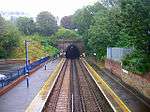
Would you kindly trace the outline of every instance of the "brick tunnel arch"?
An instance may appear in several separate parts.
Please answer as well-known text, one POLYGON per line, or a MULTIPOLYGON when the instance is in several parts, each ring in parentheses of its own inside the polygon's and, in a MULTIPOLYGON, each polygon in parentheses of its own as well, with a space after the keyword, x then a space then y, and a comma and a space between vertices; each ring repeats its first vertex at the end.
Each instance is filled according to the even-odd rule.
POLYGON ((68 46, 66 50, 66 58, 71 59, 78 59, 80 56, 80 52, 77 46, 73 44, 72 44, 68 46))

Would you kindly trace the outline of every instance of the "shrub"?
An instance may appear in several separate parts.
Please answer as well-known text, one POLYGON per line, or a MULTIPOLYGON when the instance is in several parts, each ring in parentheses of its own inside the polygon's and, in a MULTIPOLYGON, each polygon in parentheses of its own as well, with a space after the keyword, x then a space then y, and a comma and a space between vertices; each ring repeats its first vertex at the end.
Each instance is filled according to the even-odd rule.
POLYGON ((150 56, 147 54, 141 51, 137 50, 134 51, 130 54, 128 55, 122 60, 123 64, 123 68, 127 69, 127 70, 132 72, 135 73, 140 74, 144 74, 150 71, 150 56))

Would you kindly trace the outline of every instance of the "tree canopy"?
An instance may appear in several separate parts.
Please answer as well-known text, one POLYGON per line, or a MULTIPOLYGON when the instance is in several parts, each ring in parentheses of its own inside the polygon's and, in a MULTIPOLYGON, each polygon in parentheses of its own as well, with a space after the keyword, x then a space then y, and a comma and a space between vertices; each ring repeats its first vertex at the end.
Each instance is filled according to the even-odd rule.
POLYGON ((4 36, 3 35, 5 31, 5 21, 1 16, 0 14, 0 36, 4 36))
POLYGON ((60 22, 61 26, 67 29, 75 29, 76 28, 75 25, 72 20, 72 16, 64 16, 61 20, 60 22))
POLYGON ((139 73, 143 73, 149 70, 150 66, 150 60, 148 52, 147 53, 149 46, 150 40, 148 32, 150 28, 150 16, 149 9, 150 11, 150 6, 147 5, 147 0, 103 0, 103 4, 97 3, 91 6, 88 6, 78 10, 76 12, 72 17, 73 21, 76 25, 78 29, 78 33, 82 35, 84 39, 86 45, 87 53, 92 55, 95 51, 98 59, 103 59, 106 55, 106 51, 107 47, 115 47, 132 48, 133 50, 133 55, 132 53, 128 56, 122 60, 124 65, 123 66, 131 71, 139 73), (138 53, 142 53, 139 56, 138 53))
POLYGON ((55 17, 50 13, 46 11, 42 12, 37 15, 36 21, 37 31, 42 35, 47 36, 51 35, 57 31, 58 26, 57 25, 57 21, 55 17))
POLYGON ((35 24, 32 18, 24 17, 20 17, 18 18, 17 19, 16 23, 19 30, 26 35, 31 35, 31 34, 35 33, 36 28, 35 30, 35 24))
POLYGON ((52 38, 56 39, 54 40, 59 39, 79 39, 80 38, 79 34, 76 33, 76 31, 68 29, 66 29, 62 27, 60 28, 59 28, 57 32, 53 35, 52 34, 52 38))
POLYGON ((78 32, 81 36, 82 34, 83 39, 85 42, 86 50, 88 54, 92 49, 91 48, 92 46, 87 43, 89 43, 88 39, 89 41, 88 35, 88 31, 91 25, 92 26, 95 22, 94 18, 97 12, 102 10, 102 11, 107 9, 100 3, 98 2, 94 4, 95 5, 85 7, 81 9, 78 9, 72 17, 72 21, 73 21, 76 27, 77 30, 78 28, 78 32))
POLYGON ((0 24, 2 25, 0 29, 0 58, 2 58, 9 57, 11 54, 14 48, 16 48, 18 45, 19 38, 20 34, 16 26, 9 22, 4 20, 3 18, 0 18, 0 24))
POLYGON ((29 45, 29 57, 34 60, 48 55, 51 56, 56 55, 54 54, 58 53, 58 49, 53 46, 52 41, 53 40, 49 40, 49 35, 54 34, 57 29, 57 23, 54 17, 49 13, 44 12, 44 15, 42 11, 38 16, 38 20, 36 23, 32 18, 24 17, 19 17, 15 23, 10 22, 12 21, 7 21, 3 18, 0 15, 0 58, 25 58, 25 51, 24 42, 25 40, 29 40, 34 43, 29 45), (41 18, 44 16, 46 18, 41 18), (44 24, 46 25, 48 26, 44 26, 44 24), (42 27, 42 31, 41 29, 42 27))
MULTIPOLYGON (((102 0, 100 4, 100 2, 95 3, 94 5, 90 5, 77 10, 74 14, 70 16, 66 16, 61 19, 61 25, 59 28, 57 25, 57 21, 55 17, 49 12, 45 11, 38 14, 35 21, 31 18, 23 17, 17 18, 17 26, 5 20, 0 16, 0 58, 5 58, 9 57, 12 51, 21 45, 18 41, 22 32, 23 36, 25 39, 29 36, 32 40, 38 42, 37 46, 42 46, 43 51, 52 52, 52 51, 56 52, 59 51, 54 48, 56 39, 76 39, 81 38, 85 41, 86 53, 90 55, 96 52, 97 59, 103 59, 106 55, 106 51, 107 47, 115 47, 132 48, 133 52, 131 53, 122 60, 123 66, 125 69, 138 73, 144 73, 149 71, 150 65, 150 32, 150 6, 148 0, 102 0)), ((41 51, 42 55, 46 53, 41 51)))

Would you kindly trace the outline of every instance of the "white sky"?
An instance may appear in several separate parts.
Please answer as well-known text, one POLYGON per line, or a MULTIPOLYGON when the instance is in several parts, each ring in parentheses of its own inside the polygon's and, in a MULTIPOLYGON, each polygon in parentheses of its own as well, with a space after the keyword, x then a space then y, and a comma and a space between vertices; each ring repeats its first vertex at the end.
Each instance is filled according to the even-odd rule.
POLYGON ((60 18, 64 16, 73 14, 76 10, 83 7, 83 6, 87 6, 87 5, 95 3, 98 0, 0 0, 0 11, 16 11, 23 12, 27 13, 33 17, 35 17, 39 12, 44 11, 48 11, 52 13, 55 17, 58 16, 60 18))

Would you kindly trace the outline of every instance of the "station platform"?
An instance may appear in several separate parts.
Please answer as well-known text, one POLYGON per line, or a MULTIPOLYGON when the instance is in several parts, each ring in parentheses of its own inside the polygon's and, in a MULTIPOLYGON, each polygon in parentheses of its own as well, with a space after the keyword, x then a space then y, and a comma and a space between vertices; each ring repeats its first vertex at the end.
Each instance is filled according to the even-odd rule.
POLYGON ((4 95, 0 96, 0 112, 24 112, 28 106, 37 94, 43 85, 44 83, 48 78, 54 70, 56 66, 60 61, 58 58, 57 60, 51 61, 46 64, 47 68, 45 71, 45 67, 42 67, 38 70, 33 73, 29 78, 29 86, 27 89, 26 79, 20 83, 15 87, 6 93, 4 95))

